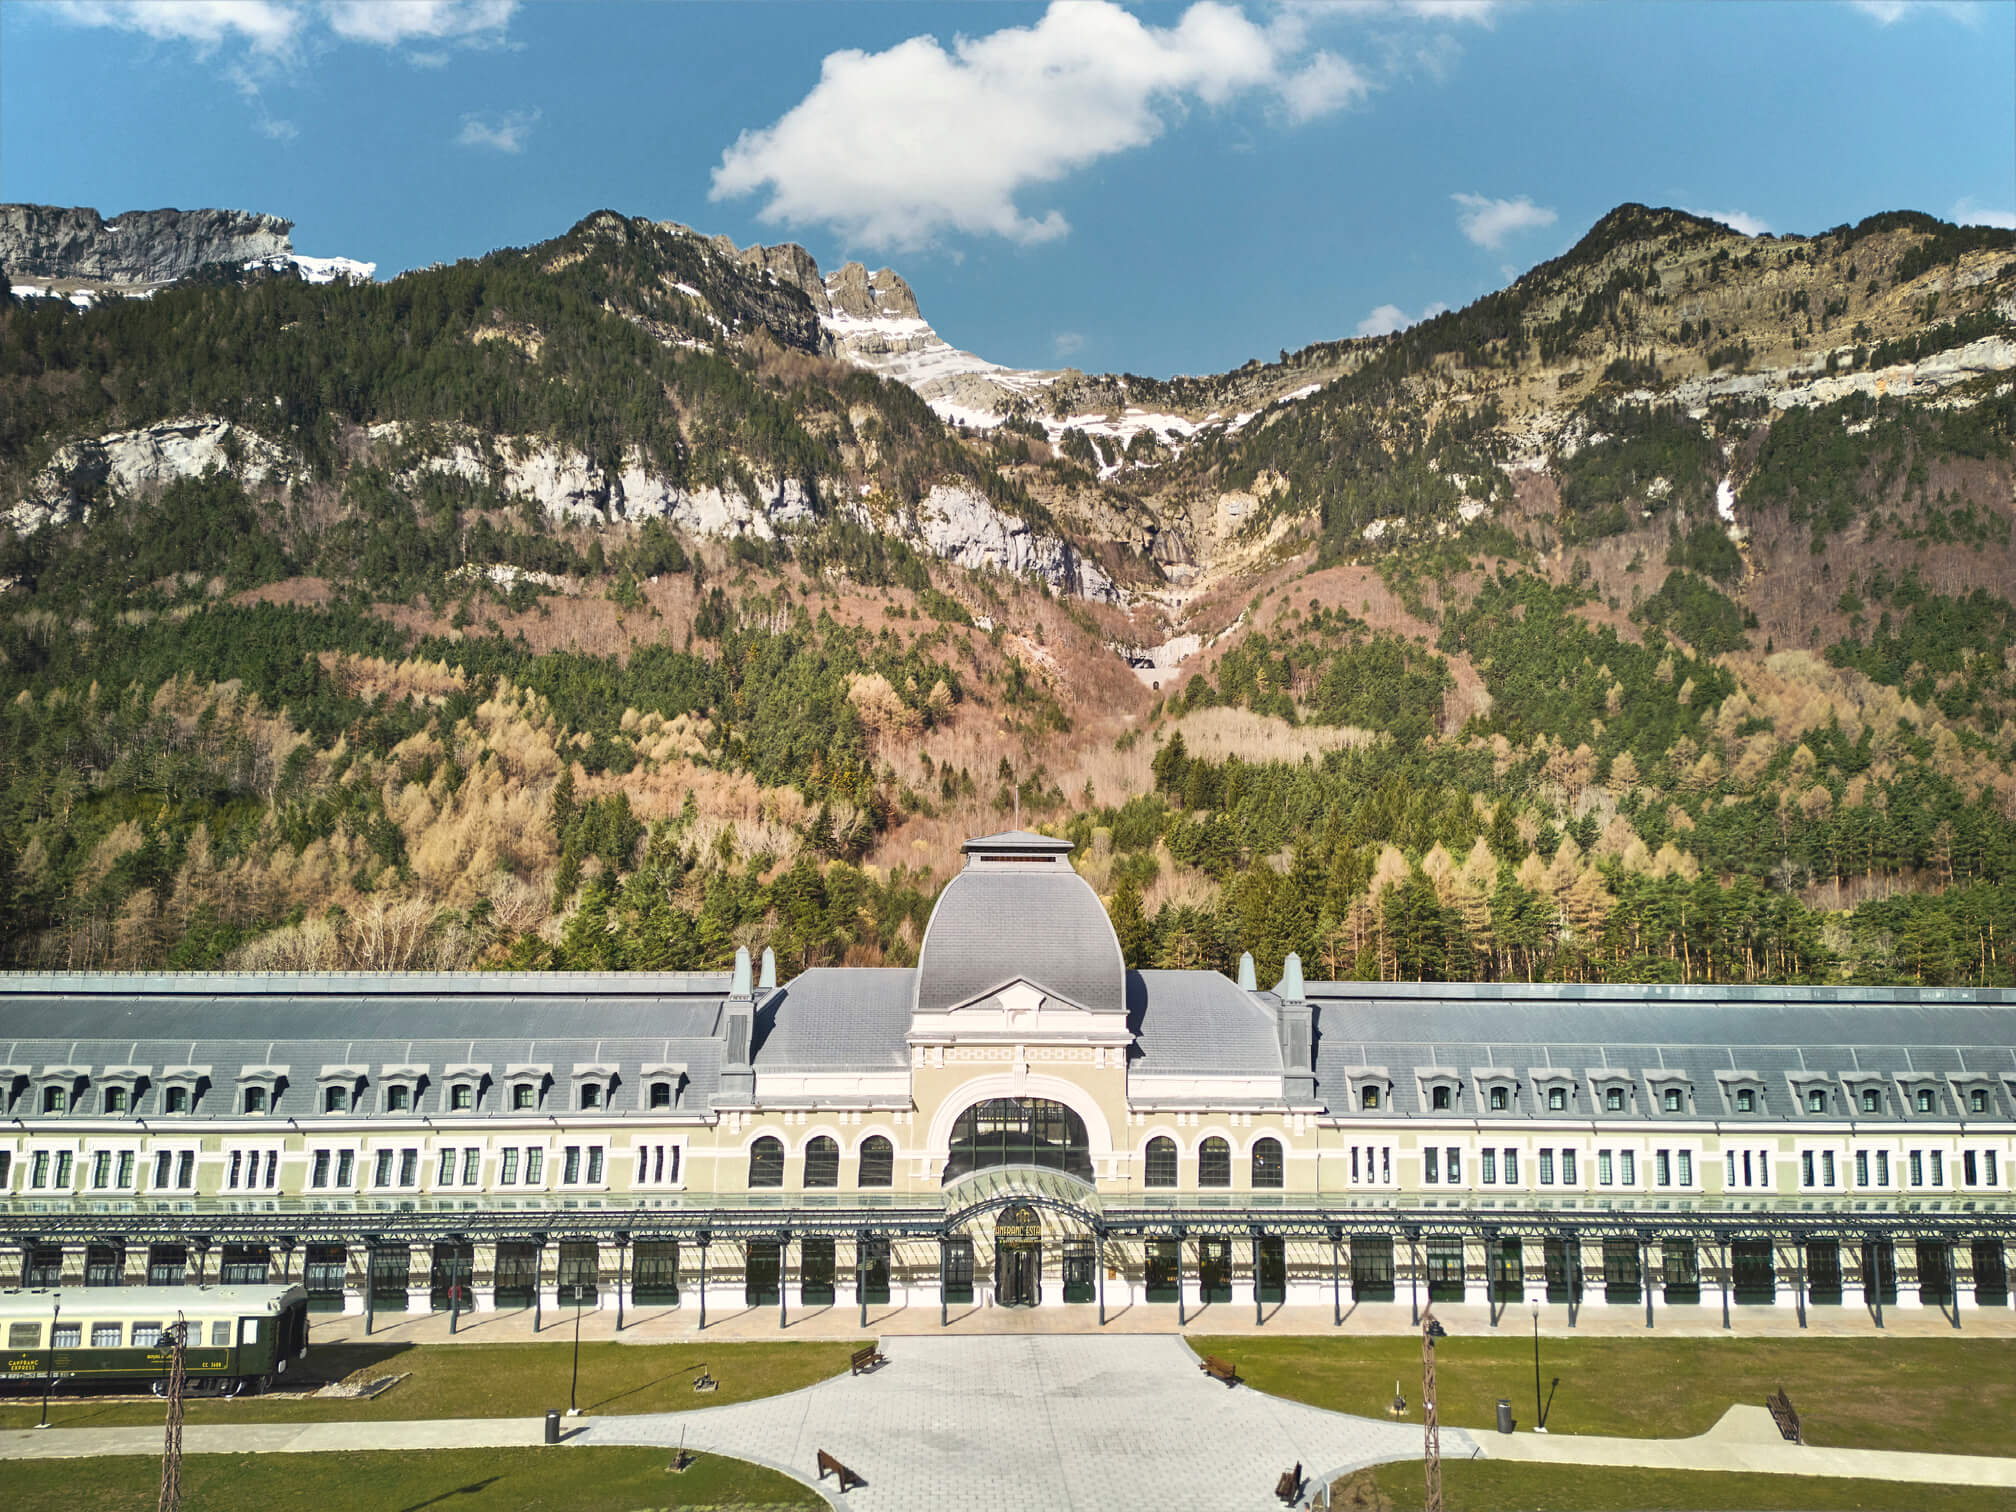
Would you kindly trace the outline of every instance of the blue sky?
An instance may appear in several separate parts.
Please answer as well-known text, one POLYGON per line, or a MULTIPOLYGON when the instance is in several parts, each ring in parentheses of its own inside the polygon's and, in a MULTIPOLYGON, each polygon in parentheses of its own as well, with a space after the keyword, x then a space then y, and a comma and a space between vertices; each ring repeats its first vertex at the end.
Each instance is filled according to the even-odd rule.
POLYGON ((752 240, 802 242, 828 270, 850 256, 904 272, 942 335, 999 362, 1163 374, 1207 371, 1464 303, 1568 245, 1623 200, 1683 206, 1778 232, 1811 232, 1894 207, 2016 226, 2016 3, 1581 4, 1389 0, 1319 6, 515 3, 511 0, 149 0, 10 0, 0 7, 0 197, 101 209, 214 206, 267 210, 294 219, 297 251, 375 260, 381 273, 547 238, 605 206, 752 240))

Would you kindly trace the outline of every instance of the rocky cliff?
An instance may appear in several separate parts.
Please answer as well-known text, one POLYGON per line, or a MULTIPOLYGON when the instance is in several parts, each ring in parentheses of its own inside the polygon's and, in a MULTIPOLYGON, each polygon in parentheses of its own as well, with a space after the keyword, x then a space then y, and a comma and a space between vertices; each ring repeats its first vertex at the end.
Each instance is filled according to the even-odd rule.
POLYGON ((0 261, 12 275, 113 283, 161 283, 179 278, 210 262, 240 262, 291 254, 292 221, 264 214, 219 209, 130 211, 105 221, 94 208, 0 204, 0 261))

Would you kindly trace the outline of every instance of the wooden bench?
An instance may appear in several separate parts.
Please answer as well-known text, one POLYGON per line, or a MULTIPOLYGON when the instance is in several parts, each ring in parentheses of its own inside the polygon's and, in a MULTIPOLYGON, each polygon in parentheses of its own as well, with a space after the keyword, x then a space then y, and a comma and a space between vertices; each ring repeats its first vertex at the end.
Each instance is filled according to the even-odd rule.
POLYGON ((837 1476, 840 1494, 845 1494, 852 1487, 866 1486, 865 1480, 824 1450, 818 1450, 817 1454, 818 1480, 822 1481, 830 1473, 837 1476))
POLYGON ((1229 1388, 1239 1383, 1240 1378, 1234 1365, 1218 1357, 1204 1357, 1198 1368, 1215 1380, 1222 1381, 1229 1388))
POLYGON ((1783 1438, 1797 1444, 1803 1444, 1799 1416, 1782 1388, 1768 1397, 1766 1404, 1783 1438))
POLYGON ((853 1352, 850 1356, 851 1374, 857 1375, 886 1363, 886 1356, 876 1347, 871 1345, 853 1352))
POLYGON ((1299 1497, 1302 1483, 1302 1468, 1299 1461, 1291 1470, 1282 1473, 1275 1488, 1275 1496, 1286 1505, 1292 1506, 1299 1497))

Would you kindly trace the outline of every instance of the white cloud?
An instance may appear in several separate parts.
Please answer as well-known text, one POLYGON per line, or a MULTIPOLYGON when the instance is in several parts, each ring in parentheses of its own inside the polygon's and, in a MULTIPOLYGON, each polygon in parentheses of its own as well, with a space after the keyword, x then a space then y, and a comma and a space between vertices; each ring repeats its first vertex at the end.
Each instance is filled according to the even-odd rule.
POLYGON ((291 142, 299 136, 299 128, 291 121, 263 115, 258 121, 256 128, 261 134, 271 140, 281 142, 291 142))
POLYGON ((1356 335, 1360 337, 1380 336, 1397 332, 1447 311, 1449 307, 1445 303, 1438 301, 1430 304, 1417 316, 1411 316, 1395 305, 1387 304, 1376 307, 1356 328, 1356 335))
POLYGON ((1938 15, 1972 26, 1992 9, 1978 0, 1851 0, 1851 8, 1884 27, 1894 25, 1908 16, 1938 15))
POLYGON ((2016 229, 2016 211, 1988 207, 1970 195, 1955 203, 1952 214, 1953 221, 1960 225, 1974 225, 2006 229, 2016 229))
POLYGON ((472 113, 463 115, 461 129, 455 140, 458 145, 491 149, 510 154, 521 153, 541 113, 534 109, 508 111, 500 113, 472 113))
POLYGON ((1469 23, 1489 27, 1495 18, 1495 13, 1505 8, 1501 0, 1323 0, 1323 3, 1306 3, 1297 7, 1306 14, 1321 11, 1335 12, 1382 19, 1400 17, 1435 22, 1469 23))
POLYGON ((877 54, 845 49, 824 58, 819 81, 798 104, 766 128, 743 132, 714 169, 711 196, 716 200, 765 193, 761 220, 833 225, 850 241, 878 248, 915 248, 946 232, 998 235, 1024 244, 1065 236, 1070 228, 1058 210, 1024 211, 1017 197, 1104 158, 1156 141, 1171 119, 1193 104, 1216 108, 1255 94, 1270 96, 1293 122, 1349 104, 1366 86, 1347 62, 1328 53, 1305 54, 1306 27, 1293 10, 1258 25, 1235 6, 1198 0, 1170 27, 1151 27, 1109 0, 1052 4, 1033 25, 954 39, 949 49, 932 36, 916 36, 877 54))
MULTIPOLYGON (((409 42, 446 41, 484 42, 501 38, 517 9, 517 0, 330 0, 324 10, 329 29, 340 39, 392 47, 409 42)), ((414 59, 431 67, 441 55, 429 52, 414 59)))
POLYGON ((1052 339, 1053 350, 1056 356, 1063 358, 1072 356, 1083 350, 1086 344, 1086 339, 1082 333, 1067 330, 1055 333, 1052 339))
POLYGON ((309 15, 300 7, 271 0, 60 0, 55 13, 76 25, 138 32, 157 40, 189 42, 207 53, 227 42, 242 43, 261 55, 275 56, 290 51, 309 15))
POLYGON ((1536 206, 1527 195, 1513 199, 1493 199, 1470 193, 1456 193, 1451 198, 1463 208, 1458 217, 1463 234, 1478 246, 1496 251, 1510 235, 1552 225, 1558 219, 1554 209, 1536 206))
POLYGON ((1320 51, 1311 58, 1306 66, 1283 81, 1279 87, 1281 100, 1289 119, 1298 124, 1326 115, 1356 102, 1369 92, 1370 85, 1349 61, 1327 51, 1320 51))
POLYGON ((1760 218, 1742 210, 1722 210, 1696 209, 1684 207, 1687 213, 1721 223, 1747 237, 1753 237, 1770 234, 1770 226, 1760 218))

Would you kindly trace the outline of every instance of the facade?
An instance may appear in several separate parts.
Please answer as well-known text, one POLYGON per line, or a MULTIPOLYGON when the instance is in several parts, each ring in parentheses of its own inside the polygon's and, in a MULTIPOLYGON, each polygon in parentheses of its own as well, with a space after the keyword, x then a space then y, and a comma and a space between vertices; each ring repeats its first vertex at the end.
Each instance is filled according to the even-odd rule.
POLYGON ((1976 990, 1305 983, 1295 958, 1272 989, 1204 972, 1127 970, 1099 899, 1070 866, 1066 841, 1013 832, 976 840, 936 907, 914 969, 811 969, 784 983, 742 954, 732 975, 16 976, 0 984, 0 1278, 25 1285, 302 1282, 316 1308, 365 1312, 565 1306, 714 1310, 896 1304, 1078 1308, 1088 1329, 1123 1304, 1329 1307, 1450 1301, 1630 1306, 1655 1325, 1673 1309, 2005 1307, 2016 1232, 2016 993, 1976 990))

